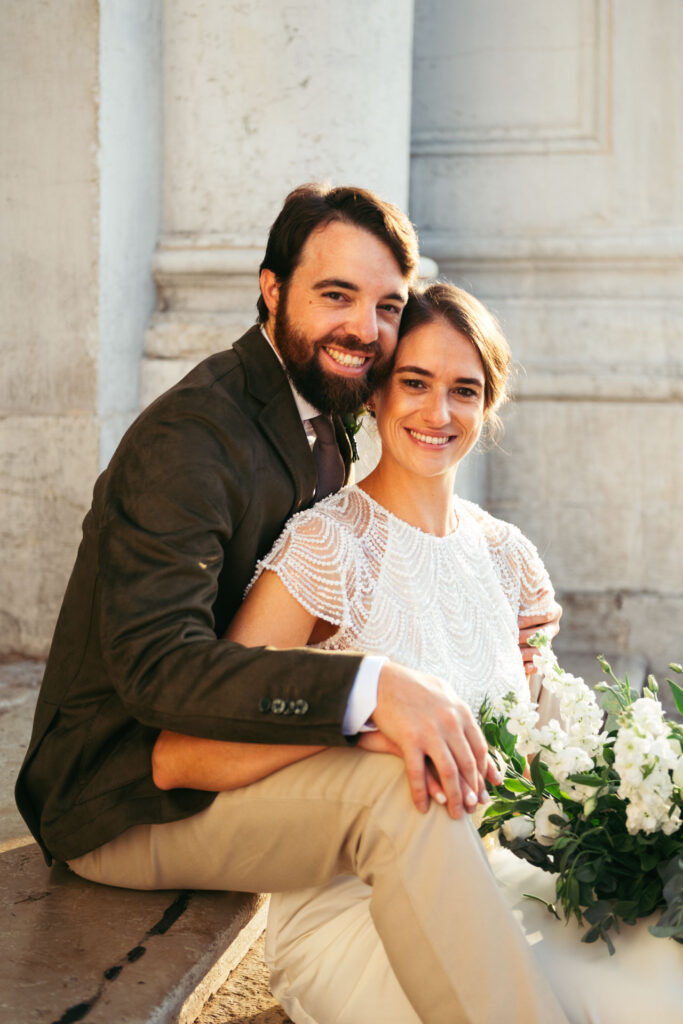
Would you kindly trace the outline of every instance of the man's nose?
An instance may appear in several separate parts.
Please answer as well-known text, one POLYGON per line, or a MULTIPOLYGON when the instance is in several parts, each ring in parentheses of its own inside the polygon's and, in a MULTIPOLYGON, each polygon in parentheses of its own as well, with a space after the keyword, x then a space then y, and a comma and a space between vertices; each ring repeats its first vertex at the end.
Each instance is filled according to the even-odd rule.
POLYGON ((359 339, 362 344, 370 344, 376 341, 378 337, 378 328, 377 313, 374 305, 364 305, 359 303, 355 308, 347 324, 348 331, 359 339))

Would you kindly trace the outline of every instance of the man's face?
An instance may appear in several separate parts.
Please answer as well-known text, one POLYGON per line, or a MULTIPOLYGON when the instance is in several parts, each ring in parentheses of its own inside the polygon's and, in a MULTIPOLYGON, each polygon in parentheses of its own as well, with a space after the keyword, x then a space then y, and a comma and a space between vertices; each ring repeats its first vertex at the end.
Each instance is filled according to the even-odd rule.
POLYGON ((396 344, 401 313, 407 297, 408 285, 390 249, 368 231, 345 222, 333 222, 312 233, 303 248, 299 264, 285 285, 276 284, 272 272, 262 272, 262 287, 270 314, 268 322, 270 333, 297 390, 322 413, 343 413, 357 411, 388 374, 396 344))

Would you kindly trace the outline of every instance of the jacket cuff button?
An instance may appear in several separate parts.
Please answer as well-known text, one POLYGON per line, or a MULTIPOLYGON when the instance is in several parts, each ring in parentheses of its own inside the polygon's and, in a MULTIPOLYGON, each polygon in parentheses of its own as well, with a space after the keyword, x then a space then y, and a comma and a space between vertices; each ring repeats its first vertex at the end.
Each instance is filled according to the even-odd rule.
POLYGON ((281 714, 285 711, 286 707, 286 702, 281 698, 275 698, 272 702, 272 712, 275 714, 281 714))
POLYGON ((293 710, 295 715, 303 715, 307 713, 309 709, 309 705, 307 701, 303 699, 299 699, 294 702, 294 706, 293 710))
POLYGON ((260 700, 259 705, 259 709, 261 713, 270 713, 272 704, 270 698, 265 697, 260 700))

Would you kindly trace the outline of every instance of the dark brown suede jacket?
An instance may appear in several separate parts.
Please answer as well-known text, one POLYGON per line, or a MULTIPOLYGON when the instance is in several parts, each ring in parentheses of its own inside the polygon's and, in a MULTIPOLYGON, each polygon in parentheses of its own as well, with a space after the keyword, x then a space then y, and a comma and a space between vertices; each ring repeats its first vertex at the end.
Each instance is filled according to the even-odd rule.
MULTIPOLYGON (((15 790, 19 809, 49 859, 69 860, 99 846, 135 824, 164 822, 188 816, 209 805, 215 794, 188 790, 161 791, 153 784, 150 753, 161 728, 214 739, 342 745, 341 722, 361 655, 305 650, 248 649, 220 638, 240 603, 257 561, 269 550, 289 516, 311 504, 316 480, 313 458, 286 376, 259 329, 254 327, 229 350, 210 357, 142 413, 123 438, 109 466, 96 482, 92 506, 83 523, 83 537, 60 613, 37 706, 32 738, 15 790)), ((341 424, 336 424, 339 442, 348 469, 351 451, 341 424)))

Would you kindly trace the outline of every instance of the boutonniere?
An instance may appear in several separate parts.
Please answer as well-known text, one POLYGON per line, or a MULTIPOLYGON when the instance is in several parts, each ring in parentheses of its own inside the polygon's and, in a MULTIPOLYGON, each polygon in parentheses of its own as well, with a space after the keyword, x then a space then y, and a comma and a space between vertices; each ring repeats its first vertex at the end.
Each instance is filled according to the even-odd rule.
POLYGON ((355 462, 359 460, 359 455, 355 439, 355 436, 360 429, 363 415, 366 409, 362 408, 359 412, 346 414, 341 417, 352 451, 352 461, 355 462))

